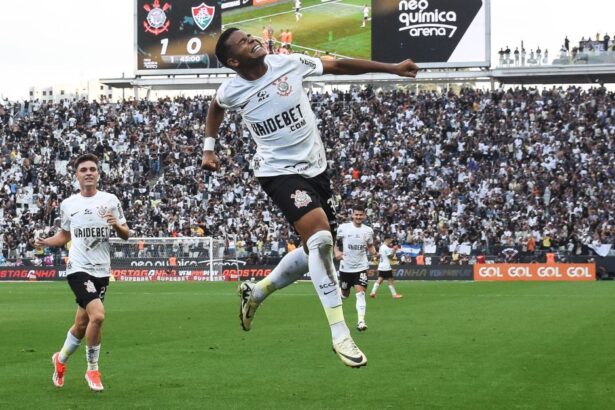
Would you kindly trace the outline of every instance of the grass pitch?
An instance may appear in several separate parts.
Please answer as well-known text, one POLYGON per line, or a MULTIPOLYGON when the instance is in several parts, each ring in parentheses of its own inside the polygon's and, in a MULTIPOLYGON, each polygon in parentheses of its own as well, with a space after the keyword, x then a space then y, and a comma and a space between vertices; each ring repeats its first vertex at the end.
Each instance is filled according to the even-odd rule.
POLYGON ((294 1, 281 3, 269 6, 253 7, 223 12, 223 23, 225 27, 237 27, 260 38, 262 31, 262 27, 270 25, 275 31, 274 35, 278 41, 281 30, 290 29, 293 34, 293 47, 295 51, 302 51, 305 47, 311 56, 315 50, 337 54, 348 57, 371 59, 371 20, 367 23, 366 27, 361 27, 363 16, 363 4, 371 6, 371 2, 362 0, 345 0, 323 3, 319 0, 303 0, 302 5, 302 11, 303 17, 297 23, 294 12, 294 1))
MULTIPOLYGON (((76 307, 66 282, 49 283, 0 283, 0 409, 194 409, 297 409, 516 408, 559 409, 615 408, 613 344, 615 337, 615 282, 575 283, 495 283, 397 282, 404 299, 392 300, 385 285, 375 300, 368 299, 367 318, 369 330, 360 334, 352 329, 354 338, 370 359, 367 368, 347 369, 332 352, 324 314, 310 282, 292 285, 270 297, 258 312, 251 332, 241 332, 238 320, 238 301, 234 283, 113 283, 106 299, 107 314, 100 363, 106 391, 98 394, 90 392, 83 378, 85 362, 83 346, 70 360, 63 390, 52 386, 50 356, 60 348, 76 307)), ((356 323, 354 295, 344 305, 348 323, 356 323)))

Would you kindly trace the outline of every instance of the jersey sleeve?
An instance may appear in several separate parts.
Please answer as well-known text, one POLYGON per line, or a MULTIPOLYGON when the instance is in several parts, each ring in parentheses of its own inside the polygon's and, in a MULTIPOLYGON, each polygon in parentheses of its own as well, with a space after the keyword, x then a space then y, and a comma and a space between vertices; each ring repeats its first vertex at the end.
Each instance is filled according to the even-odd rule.
POLYGON ((227 92, 227 83, 223 83, 218 89, 214 97, 219 106, 225 109, 229 109, 231 108, 231 104, 228 98, 227 92))
POLYGON ((343 231, 344 231, 343 227, 343 223, 342 225, 339 225, 336 232, 337 241, 338 243, 343 240, 343 235, 344 235, 343 231))
POLYGON ((218 105, 226 110, 233 109, 233 99, 231 95, 232 93, 230 89, 234 88, 231 85, 232 81, 227 81, 221 84, 214 96, 218 105))
POLYGON ((297 67, 300 74, 303 78, 311 76, 319 76, 323 74, 323 65, 320 59, 298 54, 292 54, 288 57, 295 61, 297 67))
POLYGON ((114 216, 117 220, 118 224, 122 225, 126 223, 126 219, 122 208, 121 203, 117 197, 113 195, 113 201, 112 212, 114 216))
POLYGON ((372 228, 370 227, 368 230, 367 234, 366 243, 369 245, 373 245, 374 241, 373 239, 374 233, 372 228))
POLYGON ((66 203, 63 201, 60 206, 60 225, 61 229, 65 231, 70 232, 70 220, 68 212, 66 208, 66 203))

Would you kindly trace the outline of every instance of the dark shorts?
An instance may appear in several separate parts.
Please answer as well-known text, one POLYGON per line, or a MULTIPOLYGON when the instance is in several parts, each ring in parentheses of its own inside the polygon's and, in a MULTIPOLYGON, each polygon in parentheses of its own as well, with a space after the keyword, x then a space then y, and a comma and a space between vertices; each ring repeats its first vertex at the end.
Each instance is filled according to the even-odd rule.
POLYGON ((357 272, 344 272, 340 271, 340 287, 344 293, 349 291, 354 285, 359 285, 367 289, 368 285, 368 275, 367 270, 357 272))
POLYGON ((378 277, 385 278, 383 279, 388 279, 393 277, 392 272, 392 270, 387 270, 383 271, 379 270, 378 273, 378 277))
POLYGON ((332 232, 335 238, 336 226, 336 211, 333 196, 333 192, 329 178, 326 171, 312 178, 306 178, 299 175, 284 175, 269 177, 259 177, 258 180, 262 188, 282 212, 288 221, 292 224, 310 211, 317 208, 322 208, 327 216, 332 232))
POLYGON ((88 303, 95 299, 99 299, 104 302, 105 295, 109 282, 109 277, 101 278, 95 277, 84 272, 75 272, 67 276, 68 283, 76 297, 76 303, 81 307, 85 309, 88 303))

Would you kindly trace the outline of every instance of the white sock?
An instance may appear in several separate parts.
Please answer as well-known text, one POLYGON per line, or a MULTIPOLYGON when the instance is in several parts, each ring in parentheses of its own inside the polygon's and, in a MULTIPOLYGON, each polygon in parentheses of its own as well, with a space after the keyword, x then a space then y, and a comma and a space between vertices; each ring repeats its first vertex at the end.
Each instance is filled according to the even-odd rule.
POLYGON ((59 361, 62 363, 66 363, 70 356, 77 350, 80 345, 81 341, 72 334, 69 329, 64 344, 59 354, 59 361))
POLYGON ((284 256, 278 264, 267 277, 257 283, 253 290, 253 298, 256 302, 260 303, 273 292, 283 288, 291 284, 302 276, 308 272, 308 258, 304 251, 303 247, 299 247, 284 256))
POLYGON ((380 285, 377 281, 376 281, 373 286, 371 293, 374 294, 376 293, 380 285))
POLYGON ((389 285, 388 286, 392 295, 395 296, 397 294, 394 285, 391 284, 389 285))
POLYGON ((366 306, 365 293, 366 292, 362 291, 356 293, 356 308, 358 316, 358 322, 365 322, 366 306))
POLYGON ((309 251, 308 260, 311 279, 325 311, 331 330, 333 342, 337 342, 350 335, 350 332, 344 320, 342 307, 341 294, 337 280, 336 273, 333 261, 333 239, 330 232, 325 230, 314 233, 308 240, 307 245, 309 251))
POLYGON ((100 344, 99 344, 95 346, 87 346, 86 351, 86 356, 88 368, 88 371, 94 370, 98 370, 98 363, 100 351, 100 344))

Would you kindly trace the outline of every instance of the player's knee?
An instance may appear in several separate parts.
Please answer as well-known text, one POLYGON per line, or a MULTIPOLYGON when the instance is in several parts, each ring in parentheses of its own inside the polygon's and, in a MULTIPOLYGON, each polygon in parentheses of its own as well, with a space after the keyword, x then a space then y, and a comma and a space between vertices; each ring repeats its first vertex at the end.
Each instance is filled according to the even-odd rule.
POLYGON ((333 247, 333 238, 331 232, 328 230, 321 230, 311 235, 307 241, 308 250, 312 251, 313 250, 322 253, 331 251, 333 247))
POLYGON ((105 315, 104 311, 94 311, 96 312, 92 312, 89 316, 89 322, 93 324, 101 326, 104 321, 105 317, 105 315))
POLYGON ((75 337, 80 338, 85 334, 87 328, 88 322, 87 317, 85 320, 81 320, 75 323, 74 326, 74 332, 72 332, 75 337))

